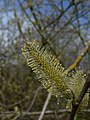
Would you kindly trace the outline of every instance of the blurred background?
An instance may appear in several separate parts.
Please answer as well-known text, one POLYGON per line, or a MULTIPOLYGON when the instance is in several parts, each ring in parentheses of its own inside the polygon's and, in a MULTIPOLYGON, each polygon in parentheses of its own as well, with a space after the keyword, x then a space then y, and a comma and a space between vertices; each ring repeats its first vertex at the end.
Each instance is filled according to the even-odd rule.
MULTIPOLYGON (((69 114, 65 107, 66 106, 66 102, 65 98, 56 99, 55 97, 50 95, 42 86, 40 82, 37 79, 31 68, 27 66, 26 62, 21 53, 21 48, 25 41, 40 40, 44 46, 48 46, 53 53, 66 69, 75 62, 75 61, 87 44, 90 39, 90 0, 0 0, 0 120, 68 120, 69 114)), ((90 52, 88 46, 88 50, 81 60, 78 65, 86 74, 90 69, 90 52)), ((85 120, 90 120, 89 113, 84 113, 85 120)))

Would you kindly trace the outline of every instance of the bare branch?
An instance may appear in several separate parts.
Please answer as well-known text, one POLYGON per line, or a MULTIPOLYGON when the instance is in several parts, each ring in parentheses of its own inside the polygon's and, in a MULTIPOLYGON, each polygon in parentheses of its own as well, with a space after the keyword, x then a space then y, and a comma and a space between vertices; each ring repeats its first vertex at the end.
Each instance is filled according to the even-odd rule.
POLYGON ((51 96, 50 92, 47 97, 44 105, 41 113, 38 119, 38 120, 42 120, 47 107, 51 97, 51 96))
POLYGON ((81 53, 77 58, 73 64, 67 69, 68 72, 72 70, 77 66, 78 66, 78 65, 81 61, 82 59, 88 51, 88 50, 90 47, 90 41, 87 42, 89 43, 87 43, 85 48, 83 49, 81 53))

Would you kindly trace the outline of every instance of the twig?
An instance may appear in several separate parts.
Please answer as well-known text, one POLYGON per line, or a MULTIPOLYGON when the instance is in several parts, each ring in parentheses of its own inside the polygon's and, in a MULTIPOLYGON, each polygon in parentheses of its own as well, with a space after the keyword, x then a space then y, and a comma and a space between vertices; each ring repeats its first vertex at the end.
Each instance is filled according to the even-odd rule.
POLYGON ((8 105, 6 105, 2 103, 0 103, 0 106, 6 108, 10 108, 15 106, 21 103, 27 99, 29 99, 29 97, 27 97, 25 98, 20 100, 12 104, 8 105))
MULTIPOLYGON (((75 103, 73 104, 72 102, 72 111, 71 111, 69 120, 74 120, 75 115, 78 108, 83 98, 87 91, 90 86, 90 76, 89 73, 86 81, 82 89, 78 98, 77 98, 75 103)), ((89 40, 86 46, 82 51, 80 55, 78 56, 76 60, 67 70, 68 72, 72 70, 77 66, 78 66, 78 65, 81 61, 82 59, 88 51, 88 50, 90 46, 90 42, 89 40)))
MULTIPOLYGON (((12 111, 6 111, 4 112, 0 112, 0 116, 8 116, 12 114, 12 115, 16 115, 14 114, 19 115, 20 115, 20 112, 12 111)), ((22 115, 26 115, 35 116, 36 114, 36 116, 41 114, 42 111, 34 112, 28 112, 24 111, 23 110, 22 115)), ((70 111, 66 109, 61 109, 57 111, 57 114, 62 113, 60 114, 66 113, 70 113, 70 111)), ((46 112, 45 110, 45 115, 52 114, 56 113, 55 112, 54 110, 47 110, 46 112)), ((88 113, 90 113, 90 109, 87 109, 83 110, 83 112, 88 113)))
MULTIPOLYGON (((32 101, 29 107, 26 112, 26 113, 29 112, 34 104, 39 91, 43 88, 40 86, 39 86, 36 91, 32 101)), ((20 120, 27 114, 23 114, 25 115, 22 115, 20 119, 18 120, 20 120)))
POLYGON ((88 50, 90 46, 90 41, 89 41, 86 46, 82 51, 80 55, 79 55, 75 61, 67 70, 68 72, 72 70, 77 66, 78 66, 78 65, 81 61, 82 59, 88 51, 88 50))
POLYGON ((51 97, 51 96, 50 92, 47 97, 44 105, 41 113, 38 119, 38 120, 42 120, 47 107, 51 97))
POLYGON ((68 120, 74 120, 74 117, 79 106, 83 98, 87 91, 90 86, 90 75, 88 75, 88 78, 83 87, 79 96, 74 104, 72 104, 72 110, 70 115, 70 119, 68 120))
MULTIPOLYGON (((14 111, 8 111, 4 112, 0 112, 0 116, 3 116, 1 115, 5 116, 9 115, 8 116, 12 114, 12 115, 16 115, 14 114, 19 115, 20 115, 20 112, 16 111, 18 112, 14 111)), ((22 115, 30 115, 31 116, 40 115, 42 111, 34 112, 28 112, 24 111, 23 110, 22 115)), ((70 111, 65 109, 61 109, 56 112, 58 113, 70 113, 70 111)), ((46 112, 45 110, 45 115, 52 114, 56 113, 55 112, 54 110, 47 110, 46 112)), ((90 112, 90 110, 88 110, 86 111, 90 112)))

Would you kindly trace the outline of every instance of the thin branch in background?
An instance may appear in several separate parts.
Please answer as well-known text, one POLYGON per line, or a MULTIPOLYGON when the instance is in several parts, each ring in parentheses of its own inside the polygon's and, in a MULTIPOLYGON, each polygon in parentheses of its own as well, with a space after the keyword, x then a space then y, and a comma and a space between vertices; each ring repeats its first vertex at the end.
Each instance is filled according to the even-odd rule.
POLYGON ((21 27, 17 14, 15 8, 14 10, 14 14, 17 26, 20 34, 23 36, 25 42, 26 38, 23 33, 21 27))
POLYGON ((80 24, 78 11, 78 7, 76 3, 74 3, 76 16, 77 24, 78 24, 77 29, 79 30, 76 30, 74 25, 72 23, 72 25, 76 31, 76 32, 79 36, 81 40, 83 45, 85 46, 84 39, 81 34, 80 28, 80 24))
POLYGON ((23 120, 21 119, 30 111, 34 104, 37 96, 39 92, 43 87, 39 86, 35 92, 34 96, 29 107, 26 111, 26 114, 22 115, 20 119, 19 117, 19 120, 23 120))
POLYGON ((36 25, 37 25, 39 30, 42 30, 42 28, 40 24, 39 25, 39 21, 34 11, 33 6, 29 3, 27 3, 29 8, 30 8, 30 10, 33 16, 36 23, 36 25))
POLYGON ((72 26, 74 30, 80 38, 81 41, 84 47, 85 47, 85 44, 84 39, 81 34, 80 29, 78 31, 75 26, 71 23, 72 26))
POLYGON ((38 120, 42 120, 44 115, 49 102, 51 98, 51 94, 49 92, 44 105, 41 113, 38 119, 38 120))
MULTIPOLYGON (((42 31, 38 29, 37 25, 39 24, 36 25, 35 23, 36 21, 35 22, 31 20, 29 16, 26 12, 21 2, 19 1, 21 0, 18 0, 18 2, 20 6, 27 18, 32 24, 35 28, 36 30, 39 34, 44 42, 46 42, 45 39, 45 37, 42 31)), ((36 18, 35 15, 34 13, 34 17, 36 18)), ((37 19, 35 19, 35 20, 36 20, 37 19)), ((39 25, 39 27, 40 27, 40 26, 39 25)))
MULTIPOLYGON (((3 115, 16 114, 20 114, 20 112, 14 111, 1 111, 0 113, 0 117, 3 113, 3 115)), ((31 116, 36 115, 40 115, 42 111, 34 112, 30 112, 22 111, 23 116, 24 114, 29 115, 33 115, 31 116)), ((64 109, 60 109, 56 112, 59 113, 66 113, 64 112, 69 113, 70 113, 70 110, 64 109)), ((54 114, 55 111, 53 110, 49 110, 45 111, 45 114, 54 114)), ((90 109, 85 109, 87 110, 83 110, 86 112, 90 112, 90 109)))
POLYGON ((58 16, 53 20, 46 26, 43 28, 46 29, 52 25, 53 24, 57 22, 62 16, 73 4, 71 2, 68 7, 58 16))
MULTIPOLYGON (((64 14, 70 9, 73 4, 71 4, 64 10, 62 6, 62 10, 60 9, 56 6, 60 13, 60 15, 59 15, 57 20, 53 23, 51 22, 53 26, 50 32, 47 37, 47 39, 51 40, 50 37, 52 34, 51 34, 59 21, 64 14)), ((48 27, 50 27, 51 24, 47 26, 48 27)), ((60 30, 61 32, 61 29, 60 30)))
POLYGON ((41 87, 38 87, 33 98, 29 107, 27 111, 30 111, 34 104, 37 96, 40 90, 44 88, 40 86, 41 87))
POLYGON ((45 34, 43 30, 42 32, 42 28, 41 24, 40 24, 36 14, 35 13, 32 5, 29 3, 28 5, 33 16, 36 24, 38 28, 39 33, 41 36, 43 41, 47 40, 45 38, 45 34))
POLYGON ((6 105, 2 103, 0 103, 0 107, 3 107, 7 109, 15 106, 23 102, 23 101, 27 101, 25 100, 30 98, 28 97, 26 97, 22 99, 14 103, 15 104, 6 105))
POLYGON ((32 21, 27 13, 24 8, 21 2, 19 1, 21 0, 18 0, 18 2, 22 10, 26 16, 30 23, 32 23, 32 24, 35 28, 37 30, 38 32, 38 30, 34 22, 35 21, 32 21))
MULTIPOLYGON (((56 26, 59 21, 64 14, 70 9, 73 4, 71 2, 70 5, 64 10, 62 7, 62 13, 61 11, 58 7, 58 9, 60 13, 60 15, 50 23, 43 29, 45 29, 51 26, 52 24, 53 26, 50 32, 47 37, 48 40, 49 38, 49 41, 53 39, 52 38, 54 39, 56 35, 60 32, 62 28, 60 28, 55 34, 54 33, 52 37, 52 34, 50 33, 52 33, 56 26)), ((65 24, 63 27, 65 27, 67 25, 65 24)))
POLYGON ((69 19, 68 20, 63 26, 64 27, 61 27, 57 32, 56 31, 54 35, 49 37, 49 40, 55 39, 55 38, 61 31, 62 30, 72 21, 73 17, 73 16, 69 19))
MULTIPOLYGON (((50 37, 49 35, 50 38, 48 39, 51 39, 55 38, 56 35, 60 33, 59 32, 64 28, 65 28, 65 26, 69 25, 67 24, 72 24, 76 32, 79 36, 81 40, 83 45, 85 46, 84 39, 81 34, 80 31, 80 25, 79 18, 80 16, 81 18, 81 14, 79 17, 78 13, 77 6, 80 4, 78 3, 76 3, 72 5, 75 5, 75 10, 76 16, 73 20, 73 16, 71 17, 70 18, 61 29, 60 27, 60 30, 59 30, 52 36, 50 37), (75 26, 71 23, 75 21, 76 19, 78 22, 78 32, 75 27, 75 26)), ((64 17, 67 19, 68 19, 66 16, 64 17)), ((83 14, 84 15, 87 13, 83 14)), ((87 10, 87 12, 88 12, 88 11, 87 10)))
MULTIPOLYGON (((0 112, 0 116, 6 116, 17 115, 21 116, 20 112, 12 111, 7 111, 3 112, 0 112)), ((22 115, 35 116, 39 116, 40 115, 42 111, 34 112, 28 112, 24 111, 23 110, 22 115)), ((67 113, 70 114, 70 111, 66 109, 59 109, 57 112, 57 114, 63 114, 67 113)), ((55 111, 53 110, 47 110, 46 112, 45 110, 45 115, 50 115, 55 113, 55 111)), ((90 113, 90 109, 87 109, 83 110, 83 112, 88 113, 90 113)))
MULTIPOLYGON (((72 26, 74 30, 80 38, 81 41, 85 48, 86 45, 84 41, 84 39, 81 34, 80 29, 80 28, 79 29, 78 31, 74 24, 70 21, 70 23, 72 26)), ((78 15, 78 18, 76 16, 76 19, 78 21, 79 22, 79 20, 78 20, 77 19, 79 19, 79 17, 78 15)), ((88 53, 87 51, 88 55, 90 55, 89 50, 88 53)), ((66 15, 65 17, 67 19, 68 19, 66 15)), ((77 24, 79 24, 79 27, 80 27, 80 23, 77 24)))
MULTIPOLYGON (((53 20, 49 23, 47 23, 49 24, 45 26, 44 29, 46 29, 52 25, 53 24, 57 22, 69 9, 74 5, 73 2, 70 2, 70 3, 66 9, 64 10, 62 10, 62 14, 60 10, 60 15, 58 16, 53 20)), ((78 5, 83 2, 81 1, 80 1, 76 3, 78 5)))

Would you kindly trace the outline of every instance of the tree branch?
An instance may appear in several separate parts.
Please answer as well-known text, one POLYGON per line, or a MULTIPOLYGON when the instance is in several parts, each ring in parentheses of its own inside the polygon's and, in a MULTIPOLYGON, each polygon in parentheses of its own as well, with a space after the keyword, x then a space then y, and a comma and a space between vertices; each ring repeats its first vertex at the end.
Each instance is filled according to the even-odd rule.
POLYGON ((74 120, 74 117, 79 106, 83 98, 87 91, 90 86, 90 75, 88 75, 87 81, 85 83, 80 94, 75 103, 76 104, 72 104, 72 110, 70 115, 70 119, 68 120, 74 120))
POLYGON ((38 120, 42 120, 47 107, 51 97, 51 96, 50 92, 47 97, 44 105, 41 113, 38 119, 38 120))
POLYGON ((73 64, 67 69, 68 72, 72 70, 77 66, 78 66, 78 65, 81 61, 82 59, 88 51, 88 50, 90 46, 90 41, 87 42, 89 43, 87 43, 85 48, 83 49, 81 53, 77 58, 73 64))

